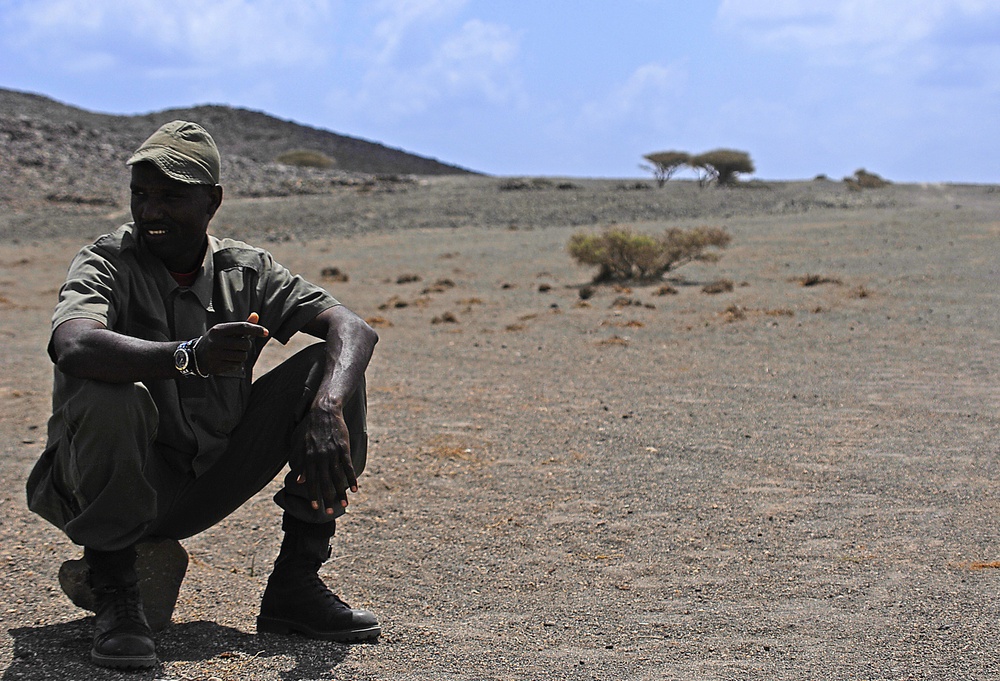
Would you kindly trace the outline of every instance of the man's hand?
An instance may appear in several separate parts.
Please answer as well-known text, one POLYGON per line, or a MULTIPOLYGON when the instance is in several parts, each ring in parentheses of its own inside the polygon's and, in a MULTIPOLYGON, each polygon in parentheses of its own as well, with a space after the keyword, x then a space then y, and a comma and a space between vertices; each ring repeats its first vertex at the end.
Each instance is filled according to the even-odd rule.
POLYGON ((318 509, 322 507, 329 516, 334 513, 334 504, 338 503, 343 507, 348 507, 347 490, 358 492, 357 477, 352 463, 349 434, 340 405, 314 405, 309 414, 308 428, 305 437, 305 449, 302 462, 290 462, 297 473, 297 482, 306 484, 313 509, 318 509))
POLYGON ((348 506, 347 491, 358 492, 357 474, 353 465, 349 432, 344 418, 343 409, 353 393, 364 382, 364 373, 378 339, 377 333, 359 317, 340 304, 322 312, 301 329, 307 333, 325 341, 327 356, 324 375, 309 413, 303 454, 289 463, 298 483, 305 483, 313 509, 322 509, 332 517, 338 502, 343 509, 348 506))
POLYGON ((254 338, 263 338, 268 336, 268 330, 258 324, 259 314, 251 313, 246 322, 230 322, 214 325, 199 341, 195 351, 197 367, 204 374, 225 374, 239 371, 247 360, 254 338))

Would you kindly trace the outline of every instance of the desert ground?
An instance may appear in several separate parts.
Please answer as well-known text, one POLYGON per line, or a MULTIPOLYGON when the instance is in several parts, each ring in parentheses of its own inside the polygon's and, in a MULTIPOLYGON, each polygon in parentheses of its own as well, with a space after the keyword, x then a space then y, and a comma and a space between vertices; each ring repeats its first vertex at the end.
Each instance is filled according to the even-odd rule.
MULTIPOLYGON (((52 370, 45 353, 49 316, 68 262, 80 246, 128 219, 125 211, 99 207, 41 207, 0 216, 0 449, 0 549, 5 601, 0 608, 0 680, 73 679, 631 680, 696 679, 1000 679, 1000 492, 1000 381, 1000 191, 991 186, 901 185, 852 193, 840 182, 754 183, 736 189, 699 189, 693 182, 531 181, 515 186, 493 177, 444 178, 344 188, 325 195, 226 201, 212 229, 265 246, 287 267, 319 282, 378 329, 381 339, 369 372, 370 460, 322 574, 349 603, 377 612, 385 630, 378 644, 349 646, 255 633, 254 617, 280 538, 280 516, 266 489, 226 522, 184 543, 192 560, 171 625, 156 637, 161 665, 151 672, 113 673, 89 664, 91 618, 64 598, 56 581, 58 566, 81 551, 25 508, 23 482, 45 442, 52 370), (646 231, 703 225, 725 227, 734 238, 717 263, 693 263, 670 273, 663 285, 601 286, 585 301, 579 293, 595 271, 575 264, 564 249, 571 234, 615 223, 646 231), (706 283, 733 281, 732 291, 704 293, 706 283)), ((305 343, 295 338, 287 347, 269 346, 263 362, 271 366, 305 343)))

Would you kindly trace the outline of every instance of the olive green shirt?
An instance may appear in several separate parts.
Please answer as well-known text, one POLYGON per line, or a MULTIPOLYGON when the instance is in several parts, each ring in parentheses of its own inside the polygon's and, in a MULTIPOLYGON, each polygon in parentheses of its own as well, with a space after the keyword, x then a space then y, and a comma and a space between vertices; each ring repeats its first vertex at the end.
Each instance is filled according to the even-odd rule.
MULTIPOLYGON (((320 313, 339 304, 329 293, 283 268, 268 252, 234 240, 209 237, 208 249, 193 286, 180 287, 160 260, 148 252, 135 237, 131 223, 83 248, 73 260, 53 315, 52 329, 71 319, 92 319, 121 334, 153 341, 182 341, 198 337, 218 323, 246 320, 253 311, 260 315, 260 324, 269 330, 268 338, 256 338, 243 371, 230 375, 213 375, 206 379, 178 375, 176 379, 144 381, 159 411, 159 425, 155 443, 158 450, 178 469, 201 474, 226 450, 229 434, 241 420, 249 397, 254 363, 270 337, 284 343, 320 313)), ((56 367, 53 400, 53 409, 57 413, 72 382, 56 367)))

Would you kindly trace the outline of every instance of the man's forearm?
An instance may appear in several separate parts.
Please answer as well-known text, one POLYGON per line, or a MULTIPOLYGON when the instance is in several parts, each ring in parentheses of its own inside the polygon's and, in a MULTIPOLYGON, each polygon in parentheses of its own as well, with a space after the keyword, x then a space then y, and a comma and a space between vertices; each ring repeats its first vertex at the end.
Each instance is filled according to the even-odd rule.
POLYGON ((53 339, 57 365, 62 372, 76 377, 114 383, 122 383, 176 378, 178 374, 173 362, 173 354, 177 347, 177 342, 159 342, 140 339, 115 332, 94 323, 79 324, 76 320, 70 320, 56 329, 53 339))
POLYGON ((326 374, 319 388, 314 406, 342 406, 362 381, 379 336, 367 323, 345 308, 337 307, 322 313, 304 330, 325 340, 326 350, 326 374))

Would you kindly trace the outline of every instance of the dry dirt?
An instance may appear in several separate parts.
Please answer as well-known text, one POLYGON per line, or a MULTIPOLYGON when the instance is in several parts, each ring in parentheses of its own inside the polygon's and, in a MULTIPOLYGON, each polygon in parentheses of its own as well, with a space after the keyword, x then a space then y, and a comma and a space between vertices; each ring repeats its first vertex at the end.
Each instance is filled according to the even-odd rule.
MULTIPOLYGON (((339 530, 324 576, 350 603, 375 610, 385 626, 380 643, 351 647, 254 633, 254 616, 279 540, 279 516, 266 491, 218 527, 184 543, 193 558, 172 625, 157 637, 161 665, 156 671, 115 675, 88 664, 90 618, 61 595, 55 578, 59 563, 79 550, 25 508, 22 484, 44 443, 51 369, 44 352, 50 312, 67 263, 79 246, 125 217, 93 210, 7 215, 0 222, 0 332, 4 345, 0 383, 0 551, 6 601, 0 608, 0 679, 630 679, 1000 679, 998 504, 1000 194, 985 186, 899 186, 856 194, 835 183, 802 183, 724 191, 669 184, 664 190, 633 190, 597 182, 500 192, 496 179, 426 180, 400 191, 228 202, 217 219, 217 231, 263 242, 282 263, 318 282, 377 327, 382 337, 370 370, 371 464, 339 530), (583 304, 577 293, 592 273, 567 257, 564 243, 580 225, 594 230, 615 220, 648 230, 708 224, 727 227, 734 239, 719 263, 678 269, 674 294, 658 295, 659 286, 599 290, 583 304), (710 296, 701 287, 720 278, 734 281, 734 290, 710 296), (329 266, 349 274, 347 283, 322 278, 329 266), (807 274, 831 281, 803 287, 807 274)), ((267 351, 272 365, 299 345, 267 351)))

